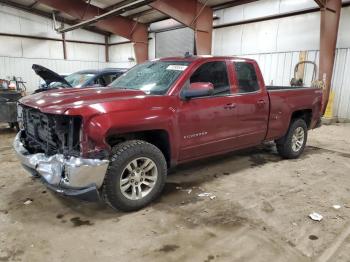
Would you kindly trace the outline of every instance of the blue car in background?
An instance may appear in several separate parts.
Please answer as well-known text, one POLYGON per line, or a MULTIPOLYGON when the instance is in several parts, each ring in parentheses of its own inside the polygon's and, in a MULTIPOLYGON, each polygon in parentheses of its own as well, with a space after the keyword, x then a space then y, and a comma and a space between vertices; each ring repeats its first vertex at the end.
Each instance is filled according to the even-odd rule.
POLYGON ((41 87, 33 92, 36 93, 54 89, 63 88, 74 88, 97 87, 101 87, 109 85, 112 82, 128 70, 129 69, 123 68, 107 68, 99 70, 85 70, 79 71, 64 77, 49 69, 37 64, 33 64, 32 68, 35 72, 38 75, 46 82, 41 87))

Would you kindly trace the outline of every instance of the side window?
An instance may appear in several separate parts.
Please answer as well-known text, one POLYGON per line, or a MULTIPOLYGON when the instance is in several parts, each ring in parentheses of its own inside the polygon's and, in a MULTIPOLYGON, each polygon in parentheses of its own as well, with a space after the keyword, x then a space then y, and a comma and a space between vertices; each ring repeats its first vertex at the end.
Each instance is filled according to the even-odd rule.
POLYGON ((214 88, 214 95, 221 95, 230 94, 230 86, 228 78, 226 63, 222 61, 217 61, 219 62, 209 62, 202 65, 193 73, 190 79, 190 83, 201 82, 209 82, 213 84, 214 88))
POLYGON ((102 76, 106 85, 108 85, 117 78, 117 73, 109 73, 107 74, 106 74, 102 76))
POLYGON ((102 76, 100 76, 96 78, 93 80, 93 85, 105 86, 104 80, 102 76))
POLYGON ((99 77, 94 81, 96 85, 97 84, 102 86, 106 86, 108 85, 116 79, 117 79, 117 77, 121 74, 117 73, 106 73, 108 74, 104 74, 99 77))
POLYGON ((254 92, 259 90, 259 86, 256 73, 253 64, 245 62, 234 62, 235 70, 238 82, 238 89, 239 93, 247 93, 254 92))

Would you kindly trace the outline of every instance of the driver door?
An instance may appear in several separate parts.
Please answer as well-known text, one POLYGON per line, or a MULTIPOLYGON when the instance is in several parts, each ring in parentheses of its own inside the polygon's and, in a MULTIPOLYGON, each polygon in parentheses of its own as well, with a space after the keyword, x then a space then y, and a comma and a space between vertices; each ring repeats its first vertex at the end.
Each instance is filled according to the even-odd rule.
POLYGON ((219 60, 204 63, 197 68, 191 76, 186 87, 183 88, 189 88, 190 83, 201 82, 209 82, 213 84, 214 88, 214 93, 210 96, 198 97, 187 100, 181 100, 180 107, 178 113, 178 119, 180 134, 180 150, 179 161, 181 162, 202 157, 216 154, 228 149, 233 145, 231 140, 234 136, 234 117, 235 113, 231 86, 228 73, 227 64, 225 60, 219 60))

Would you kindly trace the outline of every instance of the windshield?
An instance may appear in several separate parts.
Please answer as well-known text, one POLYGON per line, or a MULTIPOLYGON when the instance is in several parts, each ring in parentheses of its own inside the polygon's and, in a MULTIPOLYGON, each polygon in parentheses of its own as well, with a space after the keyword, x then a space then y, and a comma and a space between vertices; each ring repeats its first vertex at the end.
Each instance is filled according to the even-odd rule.
MULTIPOLYGON (((63 78, 73 87, 80 87, 87 81, 93 77, 94 77, 95 74, 91 73, 81 73, 77 72, 79 73, 74 73, 63 78)), ((51 88, 62 86, 62 83, 60 82, 53 82, 48 86, 51 88)))
POLYGON ((148 94, 157 94, 161 95, 166 93, 170 87, 174 82, 182 73, 186 69, 190 62, 176 61, 152 61, 137 65, 128 71, 109 85, 112 87, 124 89, 132 89, 139 90, 143 91, 148 94))

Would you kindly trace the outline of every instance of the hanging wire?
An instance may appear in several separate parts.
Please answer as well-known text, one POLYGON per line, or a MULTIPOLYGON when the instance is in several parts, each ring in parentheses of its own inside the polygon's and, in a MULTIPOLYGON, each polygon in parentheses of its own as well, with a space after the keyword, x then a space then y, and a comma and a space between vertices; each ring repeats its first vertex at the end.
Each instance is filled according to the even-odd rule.
POLYGON ((83 20, 89 7, 91 6, 91 0, 88 0, 87 3, 86 7, 80 19, 83 20))

